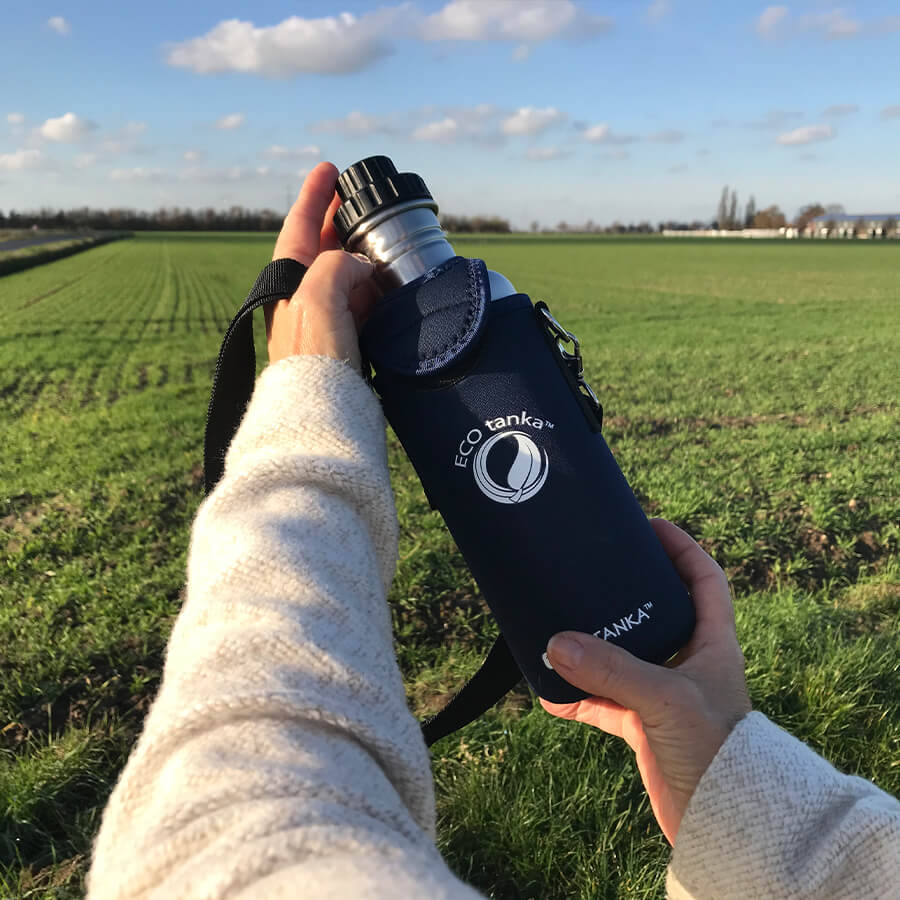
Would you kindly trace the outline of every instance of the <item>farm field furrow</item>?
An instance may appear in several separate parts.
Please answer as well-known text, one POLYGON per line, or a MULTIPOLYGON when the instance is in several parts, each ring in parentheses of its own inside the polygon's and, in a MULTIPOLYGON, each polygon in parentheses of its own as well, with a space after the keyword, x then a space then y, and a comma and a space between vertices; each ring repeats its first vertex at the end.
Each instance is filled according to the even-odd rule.
MULTIPOLYGON (((900 792, 900 406, 897 375, 900 340, 900 247, 872 242, 690 242, 513 237, 455 239, 458 253, 481 257, 554 313, 582 342, 587 377, 604 403, 606 438, 648 514, 667 517, 690 531, 727 570, 735 590, 737 619, 754 706, 843 768, 900 792)), ((211 379, 222 334, 273 249, 273 235, 156 233, 120 241, 0 279, 0 530, 4 567, 0 600, 0 897, 80 897, 99 816, 158 686, 165 643, 181 599, 190 524, 202 496, 202 439, 211 379)), ((454 871, 492 897, 662 898, 668 850, 652 816, 629 751, 616 740, 548 715, 521 689, 485 717, 433 747, 441 849, 454 871)), ((401 525, 400 560, 390 595, 397 649, 411 707, 420 717, 435 711, 472 671, 497 633, 476 586, 393 436, 389 435, 391 472, 401 525)), ((256 315, 258 365, 265 363, 262 316, 256 315)))

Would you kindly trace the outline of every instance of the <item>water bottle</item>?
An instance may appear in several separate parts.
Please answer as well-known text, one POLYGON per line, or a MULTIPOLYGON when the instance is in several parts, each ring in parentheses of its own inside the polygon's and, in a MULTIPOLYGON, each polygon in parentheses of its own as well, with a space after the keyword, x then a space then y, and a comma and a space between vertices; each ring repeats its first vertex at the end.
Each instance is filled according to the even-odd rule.
POLYGON ((419 175, 399 172, 389 158, 375 155, 350 166, 338 177, 337 192, 342 202, 333 220, 344 248, 365 254, 375 265, 374 279, 383 293, 359 338, 386 416, 414 466, 431 505, 440 512, 480 588, 522 673, 539 696, 554 702, 571 702, 587 696, 553 671, 545 652, 549 638, 563 629, 590 632, 652 662, 663 663, 688 642, 695 624, 692 602, 601 435, 602 408, 583 378, 580 345, 542 303, 535 304, 480 260, 457 257, 437 219, 438 206, 419 175))

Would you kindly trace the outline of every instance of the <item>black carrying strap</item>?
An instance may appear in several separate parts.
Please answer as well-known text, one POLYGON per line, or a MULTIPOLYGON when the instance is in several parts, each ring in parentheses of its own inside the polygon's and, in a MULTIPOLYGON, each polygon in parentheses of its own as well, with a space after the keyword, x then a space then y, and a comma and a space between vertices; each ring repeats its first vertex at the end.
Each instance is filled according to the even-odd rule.
POLYGON ((206 423, 204 447, 205 492, 209 494, 222 477, 226 452, 237 430, 253 390, 256 365, 252 325, 252 312, 266 303, 292 297, 307 270, 306 266, 292 259, 274 260, 262 270, 249 294, 230 324, 222 342, 216 365, 206 423))
POLYGON ((443 737, 463 727, 476 719, 498 702, 523 679, 522 673, 511 652, 504 637, 500 635, 479 668, 453 698, 436 714, 422 723, 422 730, 426 745, 430 746, 443 737))
MULTIPOLYGON (((263 269, 246 299, 231 322, 223 340, 217 361, 207 416, 204 447, 205 490, 208 495, 222 477, 226 452, 237 430, 253 390, 256 364, 252 325, 252 312, 265 303, 292 297, 308 268, 292 259, 280 259, 272 262, 263 269)), ((502 635, 495 642, 481 666, 442 710, 421 724, 427 746, 473 721, 503 698, 523 677, 502 635)))

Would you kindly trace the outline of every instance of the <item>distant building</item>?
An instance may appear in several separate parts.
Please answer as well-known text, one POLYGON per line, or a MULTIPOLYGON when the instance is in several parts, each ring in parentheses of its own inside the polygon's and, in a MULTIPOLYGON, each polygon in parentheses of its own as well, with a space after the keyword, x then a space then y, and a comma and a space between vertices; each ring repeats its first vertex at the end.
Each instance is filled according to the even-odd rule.
POLYGON ((896 213, 860 214, 824 214, 811 220, 805 231, 807 237, 828 238, 828 237, 873 239, 898 237, 898 223, 900 223, 900 212, 896 213))

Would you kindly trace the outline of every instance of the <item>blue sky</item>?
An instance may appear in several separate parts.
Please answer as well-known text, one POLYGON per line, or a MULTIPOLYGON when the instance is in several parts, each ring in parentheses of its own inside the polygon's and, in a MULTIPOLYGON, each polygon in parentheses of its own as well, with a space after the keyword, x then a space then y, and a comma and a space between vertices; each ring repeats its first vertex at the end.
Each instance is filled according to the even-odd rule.
POLYGON ((323 157, 342 167, 368 154, 388 153, 401 169, 420 172, 446 212, 504 214, 516 225, 702 218, 712 218, 724 183, 737 188, 742 205, 751 193, 760 207, 777 202, 790 216, 806 201, 841 202, 851 211, 900 210, 900 2, 768 4, 678 0, 467 0, 255 2, 51 3, 35 0, 0 11, 0 209, 77 206, 245 206, 283 209, 307 170, 323 157))

